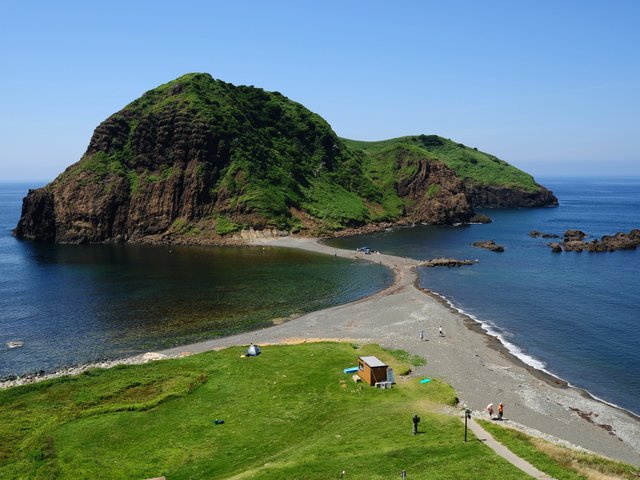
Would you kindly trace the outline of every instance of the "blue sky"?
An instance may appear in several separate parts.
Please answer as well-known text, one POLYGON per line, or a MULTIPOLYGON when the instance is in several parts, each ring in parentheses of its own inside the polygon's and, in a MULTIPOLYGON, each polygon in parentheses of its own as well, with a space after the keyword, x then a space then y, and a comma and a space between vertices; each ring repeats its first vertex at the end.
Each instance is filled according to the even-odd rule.
POLYGON ((0 0, 0 180, 50 180, 82 156, 95 126, 146 91, 190 71, 206 72, 228 82, 279 91, 324 117, 341 137, 374 141, 409 134, 437 134, 489 152, 537 176, 568 175, 640 175, 640 1, 398 1, 187 1, 16 1, 0 0))

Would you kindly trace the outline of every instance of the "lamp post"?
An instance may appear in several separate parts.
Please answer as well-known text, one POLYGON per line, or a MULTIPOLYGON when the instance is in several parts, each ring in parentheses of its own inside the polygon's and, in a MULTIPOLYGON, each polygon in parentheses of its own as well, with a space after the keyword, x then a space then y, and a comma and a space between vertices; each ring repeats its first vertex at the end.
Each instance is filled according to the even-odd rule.
POLYGON ((465 429, 464 438, 465 444, 467 441, 467 423, 468 419, 471 419, 471 410, 467 409, 465 411, 465 429))

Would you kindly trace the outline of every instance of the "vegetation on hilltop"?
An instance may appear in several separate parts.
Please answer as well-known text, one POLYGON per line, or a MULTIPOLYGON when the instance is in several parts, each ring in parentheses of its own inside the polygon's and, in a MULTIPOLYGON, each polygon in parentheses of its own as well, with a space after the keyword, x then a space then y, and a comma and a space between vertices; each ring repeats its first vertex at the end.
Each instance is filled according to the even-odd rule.
POLYGON ((501 186, 531 191, 539 190, 540 186, 535 182, 532 176, 503 161, 492 155, 436 135, 418 135, 395 138, 389 140, 369 142, 343 139, 346 145, 353 150, 359 150, 365 153, 365 158, 370 158, 367 171, 374 174, 380 168, 380 164, 388 165, 399 151, 406 151, 417 157, 422 157, 443 162, 453 170, 459 178, 473 185, 501 186))

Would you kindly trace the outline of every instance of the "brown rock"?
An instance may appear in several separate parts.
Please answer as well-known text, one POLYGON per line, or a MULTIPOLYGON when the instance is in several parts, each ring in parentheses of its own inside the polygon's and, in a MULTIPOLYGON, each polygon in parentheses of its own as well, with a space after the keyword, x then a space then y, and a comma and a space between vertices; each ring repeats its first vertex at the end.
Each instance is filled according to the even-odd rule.
MULTIPOLYGON (((189 117, 176 106, 164 108, 158 115, 143 116, 133 136, 131 148, 134 165, 124 165, 132 170, 127 175, 109 169, 109 156, 117 153, 127 141, 129 132, 124 116, 129 112, 114 114, 97 127, 84 156, 85 168, 70 168, 44 189, 30 192, 24 200, 22 218, 14 233, 19 237, 62 243, 129 241, 161 242, 160 234, 173 241, 184 232, 179 231, 179 226, 206 219, 213 211, 214 204, 224 211, 224 198, 219 198, 216 205, 212 196, 211 187, 217 177, 217 168, 227 162, 225 156, 228 152, 222 139, 213 140, 208 133, 208 125, 189 117), (206 157, 208 162, 199 161, 206 157)), ((205 221, 200 227, 208 227, 205 221)), ((209 224, 214 231, 212 220, 209 224)))
POLYGON ((472 265, 478 262, 477 261, 471 260, 460 260, 452 258, 445 258, 439 257, 423 262, 418 265, 420 267, 457 267, 465 265, 472 265))
POLYGON ((42 242, 50 242, 55 239, 56 231, 54 203, 54 198, 52 193, 43 188, 33 190, 29 190, 28 195, 23 199, 22 212, 20 220, 14 232, 16 236, 42 242))
POLYGON ((470 219, 469 223, 478 224, 487 224, 492 222, 491 218, 485 215, 481 214, 476 214, 470 219))
POLYGON ((556 242, 553 242, 548 244, 551 248, 553 253, 558 253, 562 252, 562 248, 560 244, 556 242))
MULTIPOLYGON (((399 183, 396 189, 399 196, 404 199, 410 199, 406 214, 409 220, 413 222, 423 222, 431 224, 448 224, 469 221, 473 214, 470 201, 465 193, 462 181, 456 176, 454 171, 441 162, 425 159, 418 159, 418 167, 415 175, 399 183)), ((396 168, 401 169, 408 161, 414 161, 406 151, 399 151, 396 161, 396 168)))
POLYGON ((560 249, 567 251, 580 252, 584 251, 591 252, 611 252, 623 249, 635 249, 640 243, 640 229, 632 229, 629 233, 619 232, 613 235, 606 235, 588 242, 583 240, 588 235, 578 230, 568 230, 564 236, 564 240, 561 244, 551 243, 549 245, 555 253, 560 249))
POLYGON ((535 230, 533 230, 529 232, 529 236, 530 236, 534 238, 560 238, 560 236, 558 235, 545 233, 535 230))
POLYGON ((564 234, 564 240, 563 240, 566 244, 567 242, 582 241, 586 236, 587 238, 587 234, 579 230, 567 230, 564 234))
POLYGON ((483 248, 496 252, 502 252, 504 251, 504 247, 502 245, 496 244, 494 240, 489 240, 485 241, 479 241, 472 243, 472 246, 483 248))

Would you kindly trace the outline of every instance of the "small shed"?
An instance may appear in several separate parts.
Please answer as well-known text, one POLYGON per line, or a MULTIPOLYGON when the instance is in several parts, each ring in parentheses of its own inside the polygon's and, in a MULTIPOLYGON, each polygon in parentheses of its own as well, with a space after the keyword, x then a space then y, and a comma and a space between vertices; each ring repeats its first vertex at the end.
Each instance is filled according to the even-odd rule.
POLYGON ((365 382, 372 386, 376 385, 376 383, 387 382, 387 368, 389 367, 376 357, 374 356, 364 356, 358 358, 358 368, 357 375, 365 382))

